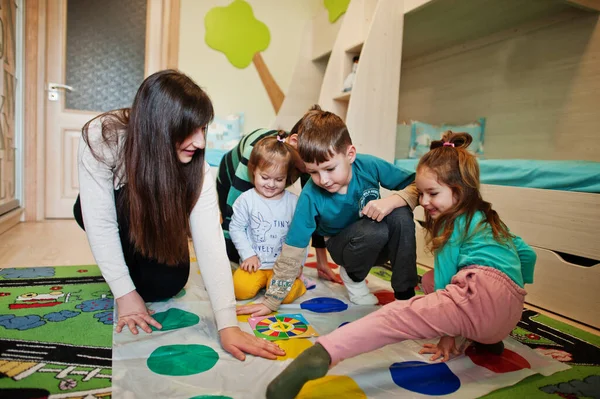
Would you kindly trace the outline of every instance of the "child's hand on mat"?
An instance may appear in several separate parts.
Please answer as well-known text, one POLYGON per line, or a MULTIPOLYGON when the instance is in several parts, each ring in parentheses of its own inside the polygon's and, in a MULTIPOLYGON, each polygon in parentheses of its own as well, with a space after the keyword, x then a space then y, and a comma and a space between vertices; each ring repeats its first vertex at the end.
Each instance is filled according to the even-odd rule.
POLYGON ((343 283, 339 275, 334 272, 329 266, 328 262, 326 260, 322 262, 317 261, 317 267, 318 277, 324 280, 335 282, 340 284, 344 284, 343 283))
POLYGON ((248 305, 239 306, 236 311, 237 315, 251 314, 252 317, 267 315, 273 312, 267 306, 263 304, 250 304, 248 305))
POLYGON ((421 354, 431 353, 434 354, 430 359, 432 361, 436 360, 442 357, 442 362, 445 362, 449 360, 451 355, 459 355, 460 351, 456 348, 455 341, 455 337, 445 336, 440 338, 439 344, 424 344, 424 348, 418 352, 421 354))
POLYGON ((391 195, 391 196, 381 199, 369 201, 366 206, 361 211, 363 215, 379 222, 381 221, 395 209, 401 206, 406 203, 402 198, 397 195, 391 195))
POLYGON ((134 335, 138 334, 137 326, 147 333, 151 333, 152 331, 149 325, 155 326, 158 330, 162 328, 161 324, 152 318, 150 314, 155 313, 149 311, 140 295, 134 290, 123 296, 116 299, 118 318, 116 329, 116 333, 120 333, 125 325, 127 325, 129 329, 134 335))
POLYGON ((259 256, 254 255, 254 256, 248 258, 241 263, 240 266, 241 269, 246 271, 252 273, 256 271, 260 268, 260 261, 258 257, 259 256))
POLYGON ((241 361, 244 361, 246 357, 244 353, 247 353, 269 359, 275 360, 277 356, 284 356, 286 352, 274 343, 263 339, 258 338, 247 333, 241 331, 239 327, 229 327, 219 331, 222 346, 224 350, 230 353, 236 358, 241 361))

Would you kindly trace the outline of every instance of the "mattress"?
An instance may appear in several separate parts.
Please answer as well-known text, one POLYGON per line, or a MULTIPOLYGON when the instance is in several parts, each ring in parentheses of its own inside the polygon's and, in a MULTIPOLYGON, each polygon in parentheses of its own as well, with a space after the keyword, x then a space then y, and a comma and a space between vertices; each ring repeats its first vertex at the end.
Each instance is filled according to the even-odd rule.
POLYGON ((218 167, 222 158, 228 151, 229 150, 215 149, 207 149, 205 152, 205 159, 208 164, 213 167, 218 167))

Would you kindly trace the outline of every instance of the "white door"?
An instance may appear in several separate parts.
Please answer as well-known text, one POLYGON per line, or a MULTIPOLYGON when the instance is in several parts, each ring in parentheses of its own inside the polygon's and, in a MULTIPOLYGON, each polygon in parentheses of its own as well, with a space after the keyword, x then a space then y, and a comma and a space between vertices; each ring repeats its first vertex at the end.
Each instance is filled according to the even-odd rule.
POLYGON ((166 45, 161 45, 162 33, 168 29, 168 21, 162 17, 163 3, 169 0, 117 0, 83 1, 52 0, 47 2, 47 51, 45 97, 46 121, 45 218, 73 218, 72 208, 79 191, 77 171, 77 152, 82 126, 96 115, 109 110, 130 106, 137 89, 146 76, 165 67, 161 61, 165 59, 166 45))

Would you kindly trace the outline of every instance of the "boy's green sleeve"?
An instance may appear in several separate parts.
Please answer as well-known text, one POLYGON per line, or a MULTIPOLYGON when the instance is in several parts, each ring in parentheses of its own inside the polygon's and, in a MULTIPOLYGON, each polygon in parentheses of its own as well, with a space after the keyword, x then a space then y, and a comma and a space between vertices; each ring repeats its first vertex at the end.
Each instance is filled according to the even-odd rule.
POLYGON ((415 172, 396 166, 382 159, 373 156, 378 172, 379 180, 382 187, 391 190, 399 190, 406 187, 415 180, 415 172))
POLYGON ((302 248, 306 248, 309 244, 312 234, 317 229, 316 219, 315 219, 318 214, 315 203, 310 194, 312 183, 309 183, 302 191, 298 200, 292 221, 286 237, 285 243, 293 247, 302 248))

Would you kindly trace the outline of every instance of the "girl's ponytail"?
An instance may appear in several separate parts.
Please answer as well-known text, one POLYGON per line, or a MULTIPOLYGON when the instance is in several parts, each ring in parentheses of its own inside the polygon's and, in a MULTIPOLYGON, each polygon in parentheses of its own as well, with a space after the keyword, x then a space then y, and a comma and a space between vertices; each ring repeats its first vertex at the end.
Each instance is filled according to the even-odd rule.
POLYGON ((282 130, 278 130, 276 136, 277 141, 281 143, 286 143, 289 135, 287 132, 282 130))
POLYGON ((430 146, 430 150, 441 147, 446 146, 465 149, 472 143, 472 137, 470 134, 462 132, 460 133, 455 133, 449 130, 442 135, 441 140, 435 140, 431 142, 430 146))

